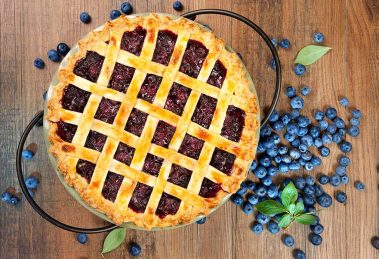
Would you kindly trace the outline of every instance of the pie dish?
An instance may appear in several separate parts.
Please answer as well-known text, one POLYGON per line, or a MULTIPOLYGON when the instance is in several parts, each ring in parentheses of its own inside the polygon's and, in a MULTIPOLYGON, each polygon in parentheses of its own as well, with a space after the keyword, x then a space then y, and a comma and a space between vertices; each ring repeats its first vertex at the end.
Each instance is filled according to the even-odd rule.
POLYGON ((47 105, 48 137, 51 144, 49 151, 56 159, 59 172, 63 174, 66 182, 73 187, 87 204, 104 213, 116 224, 131 222, 137 226, 147 229, 185 224, 202 215, 206 216, 228 195, 235 192, 246 177, 249 166, 254 158, 259 128, 259 110, 256 95, 250 91, 251 83, 248 79, 242 63, 236 54, 227 50, 222 40, 196 23, 184 18, 173 19, 164 15, 152 14, 148 16, 130 18, 123 16, 104 25, 100 30, 94 31, 78 42, 79 52, 69 57, 67 66, 59 68, 59 82, 54 88, 47 105))

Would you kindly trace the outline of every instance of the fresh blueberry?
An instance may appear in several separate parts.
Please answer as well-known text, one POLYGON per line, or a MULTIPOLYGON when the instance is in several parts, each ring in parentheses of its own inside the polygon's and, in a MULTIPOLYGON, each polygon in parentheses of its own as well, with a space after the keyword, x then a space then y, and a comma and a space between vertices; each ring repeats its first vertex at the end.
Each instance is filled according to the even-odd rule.
POLYGON ((331 134, 332 134, 336 133, 337 129, 336 125, 334 123, 330 123, 327 128, 327 132, 331 134))
POLYGON ((292 181, 292 179, 291 178, 288 178, 284 179, 284 181, 282 183, 284 187, 291 183, 292 181))
POLYGON ((299 129, 299 127, 295 122, 292 122, 288 123, 288 124, 286 129, 288 133, 293 134, 297 134, 299 129))
POLYGON ((141 248, 139 244, 133 242, 133 243, 130 244, 129 248, 129 252, 131 256, 139 256, 141 253, 141 248))
POLYGON ((340 203, 345 203, 347 199, 347 196, 345 192, 339 191, 336 195, 336 200, 340 203))
POLYGON ((298 76, 302 76, 306 71, 306 67, 304 65, 300 64, 296 64, 294 67, 294 73, 298 76))
POLYGON ((331 120, 335 118, 337 114, 337 113, 336 109, 332 107, 328 107, 325 112, 325 116, 329 119, 331 120))
POLYGON ((273 110, 272 114, 270 115, 269 120, 271 122, 276 122, 279 118, 280 115, 279 114, 276 110, 273 110))
POLYGON ((300 140, 298 138, 296 139, 291 142, 291 146, 295 148, 298 148, 300 144, 300 140))
POLYGON ((300 177, 299 177, 294 180, 294 184, 297 189, 302 190, 304 187, 305 189, 306 184, 306 180, 304 178, 300 177))
POLYGON ((243 201, 244 201, 243 197, 239 194, 233 194, 231 197, 231 199, 232 203, 233 203, 238 206, 242 205, 243 201))
POLYGON ((263 225, 265 225, 270 219, 270 217, 259 212, 255 215, 257 216, 255 217, 258 222, 263 225))
POLYGON ((338 129, 337 133, 341 135, 342 137, 346 135, 346 129, 345 128, 342 128, 338 129))
POLYGON ((345 124, 344 120, 343 120, 339 117, 338 116, 334 118, 333 121, 337 128, 345 128, 345 124))
POLYGON ((269 166, 267 169, 267 174, 271 176, 271 177, 276 176, 278 172, 278 168, 277 167, 272 165, 273 166, 269 166))
POLYGON ((254 233, 258 235, 259 234, 263 232, 263 225, 257 222, 255 222, 250 226, 252 227, 250 227, 253 232, 254 233))
POLYGON ((274 157, 274 160, 276 164, 279 164, 282 160, 281 161, 281 156, 277 155, 279 156, 274 157))
POLYGON ((350 121, 350 124, 353 126, 359 126, 360 124, 360 120, 356 118, 352 118, 350 121))
POLYGON ((341 177, 339 175, 335 174, 336 175, 332 175, 330 178, 330 184, 335 187, 338 187, 341 183, 341 177))
POLYGON ((344 184, 348 184, 349 182, 349 176, 348 175, 345 175, 341 176, 341 183, 344 184))
POLYGON ((253 161, 250 167, 250 171, 251 170, 257 169, 256 168, 258 164, 256 160, 253 160, 253 161))
POLYGON ((297 119, 295 118, 299 117, 300 113, 299 109, 292 109, 290 113, 290 115, 292 119, 297 119))
POLYGON ((133 12, 133 8, 131 4, 129 2, 126 2, 122 3, 120 8, 123 13, 127 15, 131 14, 133 12))
POLYGON ((182 11, 183 9, 183 4, 179 1, 175 1, 173 4, 173 9, 177 11, 182 11))
POLYGON ((323 120, 324 116, 324 113, 322 111, 318 110, 316 110, 313 115, 314 118, 318 121, 319 121, 323 120))
POLYGON ((283 173, 287 173, 289 171, 289 167, 288 164, 287 164, 283 162, 279 163, 279 171, 283 173))
POLYGON ((270 175, 267 175, 261 180, 264 185, 266 186, 270 186, 272 184, 272 180, 270 175))
POLYGON ((345 97, 341 98, 339 101, 340 105, 345 106, 343 107, 347 107, 349 104, 349 100, 345 97))
POLYGON ((254 175, 258 178, 260 178, 260 179, 265 177, 267 173, 267 172, 266 168, 262 166, 258 166, 254 171, 254 175))
POLYGON ((352 114, 353 118, 360 119, 362 116, 362 114, 360 110, 358 109, 354 109, 352 112, 352 114))
POLYGON ((287 247, 291 247, 294 246, 295 241, 293 237, 289 235, 285 235, 283 238, 283 242, 287 247))
POLYGON ((285 155, 282 155, 282 161, 285 163, 289 164, 292 160, 291 156, 287 154, 283 154, 285 155))
POLYGON ((33 63, 35 67, 39 69, 43 69, 45 65, 44 61, 40 58, 36 58, 33 63))
POLYGON ((28 150, 23 150, 22 153, 22 158, 25 160, 30 160, 34 157, 34 153, 32 151, 28 150))
POLYGON ((322 139, 323 144, 324 144, 326 145, 331 143, 332 141, 332 135, 328 133, 323 133, 321 137, 322 139))
POLYGON ((346 141, 343 141, 339 146, 340 150, 345 153, 347 153, 351 151, 352 150, 352 146, 350 142, 346 141))
POLYGON ((289 150, 289 154, 292 158, 296 160, 297 159, 299 159, 301 155, 299 150, 295 148, 293 148, 289 150))
POLYGON ((293 97, 290 102, 290 105, 292 109, 302 109, 304 106, 304 101, 301 97, 297 96, 295 97, 293 97))
POLYGON ((65 43, 59 43, 57 46, 57 50, 60 55, 64 56, 70 51, 70 47, 65 43))
POLYGON ((305 170, 310 171, 312 171, 314 169, 314 165, 310 162, 305 163, 305 167, 304 165, 305 170))
POLYGON ((258 144, 257 149, 257 153, 262 153, 266 151, 266 148, 262 142, 260 141, 258 144))
POLYGON ((1 200, 4 202, 9 204, 11 200, 12 196, 9 192, 5 191, 4 191, 1 196, 1 200))
POLYGON ((343 137, 340 135, 342 134, 336 133, 332 135, 332 140, 333 142, 338 144, 339 143, 342 141, 343 137))
POLYGON ((290 163, 289 166, 289 170, 295 171, 300 169, 301 166, 300 165, 297 161, 294 161, 290 163))
POLYGON ((323 225, 319 224, 315 224, 317 225, 310 226, 310 227, 313 232, 314 233, 320 235, 324 230, 324 229, 323 225))
POLYGON ((264 166, 265 167, 269 167, 267 166, 271 165, 271 161, 272 161, 271 157, 267 156, 268 155, 264 155, 260 157, 259 160, 260 165, 264 166))
POLYGON ((306 86, 302 88, 301 91, 300 91, 303 96, 306 96, 310 94, 311 90, 309 87, 306 86))
POLYGON ((284 139, 289 142, 291 142, 295 139, 295 135, 293 134, 291 134, 287 132, 287 133, 284 134, 284 139))
POLYGON ((314 206, 316 202, 314 196, 315 195, 311 195, 305 194, 303 196, 303 201, 305 206, 308 207, 312 207, 314 206))
POLYGON ((271 69, 276 70, 276 62, 274 58, 269 61, 269 65, 271 69))
POLYGON ((313 233, 311 233, 309 237, 311 243, 316 246, 320 245, 322 242, 322 237, 320 235, 313 233))
POLYGON ((84 24, 88 24, 91 20, 91 19, 90 15, 86 12, 82 12, 80 15, 80 18, 81 22, 86 23, 84 24))
POLYGON ((19 203, 20 199, 16 196, 12 196, 10 200, 10 204, 14 205, 15 206, 19 203))
POLYGON ((306 127, 299 127, 299 129, 297 133, 298 136, 305 136, 308 132, 308 128, 306 127))
POLYGON ((273 234, 277 234, 280 230, 280 228, 277 222, 273 221, 271 221, 268 223, 268 227, 267 227, 269 232, 273 234))
POLYGON ((296 94, 296 89, 294 87, 290 86, 289 85, 286 89, 285 93, 287 97, 291 98, 295 96, 296 94))
POLYGON ((287 153, 288 151, 288 147, 284 145, 280 145, 282 146, 279 146, 278 151, 279 154, 283 155, 287 153))
POLYGON ((358 127, 356 126, 350 126, 352 127, 348 128, 348 134, 353 137, 357 137, 360 133, 360 131, 358 127))
POLYGON ((313 140, 312 136, 307 134, 307 135, 302 136, 301 139, 301 143, 307 145, 307 147, 311 147, 313 144, 313 140))
POLYGON ((254 210, 253 205, 248 202, 245 202, 242 207, 243 212, 247 215, 248 215, 252 214, 254 210))
POLYGON ((318 184, 315 184, 314 187, 314 193, 316 197, 320 197, 324 192, 323 188, 318 184))
POLYGON ((255 192, 258 197, 264 197, 266 195, 267 191, 266 187, 263 185, 258 185, 256 188, 255 192))
POLYGON ((245 182, 246 186, 248 189, 249 190, 253 191, 254 190, 256 185, 255 182, 254 182, 250 180, 246 180, 245 182))
POLYGON ((379 237, 375 236, 371 239, 371 245, 372 243, 373 247, 379 250, 379 237))
POLYGON ((268 156, 273 157, 277 156, 278 154, 278 148, 276 147, 272 147, 274 148, 267 149, 266 152, 268 156))
POLYGON ((317 126, 312 126, 309 131, 312 138, 316 138, 320 136, 320 128, 317 126))
POLYGON ((324 40, 324 35, 320 32, 315 32, 313 35, 313 41, 316 43, 322 43, 324 40))
POLYGON ((273 47, 277 47, 278 43, 276 38, 271 38, 271 43, 275 46, 273 47))
POLYGON ((366 188, 365 187, 364 183, 363 183, 359 181, 357 181, 357 183, 356 181, 354 185, 355 187, 355 188, 361 191, 362 191, 366 188))
POLYGON ((317 197, 317 203, 320 204, 321 207, 327 208, 331 206, 333 202, 332 198, 329 194, 325 193, 319 197, 317 197))
POLYGON ((240 187, 237 191, 236 193, 240 195, 244 195, 247 191, 248 190, 247 187, 240 187))
POLYGON ((76 236, 78 242, 82 244, 84 244, 88 241, 88 237, 87 234, 83 233, 81 233, 77 234, 77 238, 76 236))
POLYGON ((290 48, 291 43, 290 42, 288 39, 282 39, 279 43, 279 47, 284 48, 282 49, 286 49, 290 48))
POLYGON ((322 157, 325 157, 329 156, 330 152, 329 148, 325 147, 327 146, 323 146, 319 148, 319 152, 322 157))
POLYGON ((291 121, 291 117, 289 113, 286 113, 282 115, 281 118, 280 118, 284 125, 286 125, 291 121))
POLYGON ((305 180, 306 184, 309 186, 313 186, 315 184, 315 180, 314 177, 310 176, 307 176, 305 180))
POLYGON ((311 160, 313 156, 312 153, 308 152, 310 151, 306 151, 301 153, 301 158, 305 161, 309 161, 311 160))
POLYGON ((346 175, 346 167, 342 166, 338 166, 335 171, 337 175, 341 176, 346 175))
POLYGON ((293 253, 294 259, 306 259, 306 255, 302 250, 296 249, 293 253))
POLYGON ((278 195, 278 187, 274 185, 270 185, 268 188, 267 193, 268 196, 272 199, 276 198, 278 195))
POLYGON ((282 121, 277 121, 273 123, 272 128, 276 131, 281 131, 283 129, 284 125, 282 121))
POLYGON ((315 166, 320 166, 322 162, 320 158, 319 157, 313 156, 311 160, 312 165, 315 166))
POLYGON ((320 120, 318 124, 318 126, 319 126, 321 130, 326 130, 328 127, 328 122, 325 120, 320 120))
POLYGON ((328 183, 329 181, 329 177, 328 176, 323 174, 323 175, 320 176, 319 179, 320 184, 323 184, 324 185, 328 183))
POLYGON ((32 176, 30 176, 26 178, 25 181, 25 185, 26 185, 28 189, 33 189, 37 188, 38 184, 38 180, 34 177, 32 176))
POLYGON ((314 141, 314 146, 318 148, 322 146, 323 144, 323 142, 321 138, 315 138, 314 141))
POLYGON ((248 202, 253 205, 257 204, 259 199, 258 200, 258 196, 254 194, 249 194, 248 198, 248 202))
POLYGON ((314 194, 315 190, 315 188, 311 185, 306 185, 303 190, 304 193, 311 196, 312 195, 314 194))
POLYGON ((52 61, 55 62, 59 62, 61 59, 58 52, 56 50, 52 49, 48 51, 47 54, 48 58, 52 61))
POLYGON ((110 14, 110 19, 112 20, 116 19, 121 16, 121 12, 118 10, 112 10, 110 14))
POLYGON ((202 218, 197 221, 196 220, 197 224, 201 224, 200 225, 205 223, 207 218, 206 217, 202 217, 202 218))
POLYGON ((310 125, 311 124, 311 120, 308 118, 302 115, 300 115, 297 119, 297 121, 300 127, 306 127, 310 125))

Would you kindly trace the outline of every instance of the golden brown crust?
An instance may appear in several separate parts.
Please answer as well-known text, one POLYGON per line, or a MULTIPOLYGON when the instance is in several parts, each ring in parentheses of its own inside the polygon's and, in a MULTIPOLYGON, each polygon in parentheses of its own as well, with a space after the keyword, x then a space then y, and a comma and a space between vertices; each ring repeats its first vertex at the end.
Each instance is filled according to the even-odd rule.
POLYGON ((173 226, 190 222, 199 215, 206 215, 221 202, 225 196, 236 191, 246 176, 249 166, 255 155, 259 125, 258 115, 259 111, 256 95, 249 90, 250 84, 242 64, 237 55, 226 50, 223 41, 217 38, 214 33, 201 28, 198 24, 183 18, 173 20, 168 17, 155 14, 148 16, 129 19, 124 16, 105 24, 101 30, 92 32, 78 43, 80 51, 68 59, 68 65, 59 71, 59 83, 54 87, 52 96, 48 103, 49 139, 51 143, 50 151, 57 160, 59 172, 63 174, 67 183, 75 188, 85 202, 105 214, 117 224, 131 222, 138 226, 146 228, 173 226), (204 44, 209 50, 197 80, 178 71, 188 39, 194 39, 204 44), (73 72, 76 62, 85 56, 89 49, 106 57, 97 84, 78 77, 73 72), (245 111, 245 124, 240 141, 237 143, 220 136, 228 105, 233 105, 245 111), (165 66, 151 61, 154 50, 158 31, 164 29, 168 29, 179 35, 169 65, 165 66), (83 114, 63 109, 60 102, 67 84, 72 84, 92 93, 85 108, 83 114), (191 121, 191 117, 201 93, 218 99, 215 113, 210 128, 206 129, 191 121), (181 117, 162 108, 171 86, 174 81, 192 89, 191 93, 181 117), (116 60, 120 63, 134 67, 136 71, 126 94, 107 88, 116 60), (147 32, 141 55, 137 56, 119 49, 123 32, 132 30, 141 25, 147 32), (121 107, 113 125, 92 119, 102 96, 121 102, 121 107), (163 77, 153 104, 136 98, 145 73, 152 73, 163 77), (127 207, 137 182, 154 187, 150 198, 144 213, 137 213, 127 207), (227 151, 237 156, 230 175, 226 175, 209 165, 211 155, 216 147, 227 151), (201 139, 205 142, 198 161, 177 153, 186 132, 201 139), (159 119, 177 127, 168 149, 150 143, 159 119), (140 138, 123 130, 133 107, 150 114, 140 138), (106 199, 100 194, 108 170, 124 176, 123 180, 114 203, 106 199), (163 191, 182 200, 178 212, 174 215, 168 215, 162 219, 154 215, 163 191), (166 182, 173 162, 193 171, 189 185, 186 189, 174 184, 166 182), (228 71, 222 89, 217 88, 206 83, 217 59, 221 61, 228 71), (141 171, 147 152, 154 154, 165 159, 157 178, 141 171), (90 128, 108 136, 107 140, 101 153, 83 146, 90 128), (132 163, 128 166, 113 159, 119 140, 136 148, 132 163), (64 142, 57 134, 57 124, 61 120, 79 126, 72 143, 64 142), (79 158, 84 159, 97 164, 90 183, 76 173, 76 165, 79 158), (222 189, 214 198, 204 198, 198 195, 204 177, 221 185, 222 189))

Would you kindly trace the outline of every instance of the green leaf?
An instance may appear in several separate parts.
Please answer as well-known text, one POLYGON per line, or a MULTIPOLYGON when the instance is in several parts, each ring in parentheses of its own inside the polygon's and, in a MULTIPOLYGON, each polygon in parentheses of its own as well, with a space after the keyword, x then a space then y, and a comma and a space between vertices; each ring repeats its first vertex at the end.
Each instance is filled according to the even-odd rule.
POLYGON ((296 207, 295 204, 290 204, 288 207, 288 212, 289 210, 290 214, 294 215, 296 211, 296 207))
POLYGON ((315 45, 308 45, 301 49, 298 53, 295 60, 295 64, 310 65, 314 63, 324 55, 332 48, 323 46, 315 45))
POLYGON ((279 214, 286 212, 286 210, 284 206, 277 202, 273 200, 266 200, 257 204, 256 207, 258 211, 266 215, 270 215, 279 214))
POLYGON ((292 182, 290 182, 283 190, 281 195, 281 199, 284 206, 288 209, 290 204, 294 204, 297 199, 298 195, 297 189, 296 188, 292 182))
POLYGON ((295 219, 296 222, 306 225, 309 225, 313 223, 316 219, 317 218, 313 215, 309 214, 302 214, 298 216, 295 219))
POLYGON ((304 203, 301 201, 300 201, 296 203, 296 206, 294 214, 298 214, 304 212, 304 203))
POLYGON ((118 228, 111 231, 104 240, 102 253, 106 253, 111 251, 115 249, 121 245, 125 239, 126 235, 126 228, 118 228))
POLYGON ((283 215, 279 221, 279 224, 278 224, 281 228, 285 229, 286 228, 292 223, 293 219, 291 215, 287 214, 283 215))

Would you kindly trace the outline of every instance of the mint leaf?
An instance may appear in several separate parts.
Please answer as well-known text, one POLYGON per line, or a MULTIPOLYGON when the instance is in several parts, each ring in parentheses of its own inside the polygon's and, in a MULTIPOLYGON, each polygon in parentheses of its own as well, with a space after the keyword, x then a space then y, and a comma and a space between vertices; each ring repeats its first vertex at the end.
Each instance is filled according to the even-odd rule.
POLYGON ((294 215, 296 211, 296 207, 295 204, 290 204, 288 207, 288 212, 289 210, 290 214, 294 215))
POLYGON ((310 65, 314 63, 324 55, 332 48, 323 46, 315 45, 308 45, 303 48, 299 51, 295 60, 294 64, 310 65))
POLYGON ((279 221, 278 225, 282 228, 284 229, 286 228, 292 223, 293 219, 291 215, 287 214, 286 214, 284 215, 283 215, 279 221))
POLYGON ((266 200, 257 204, 256 207, 258 211, 266 215, 270 215, 279 214, 286 212, 286 210, 284 206, 277 202, 273 200, 266 200))
POLYGON ((304 203, 302 201, 298 201, 300 202, 297 202, 295 208, 296 206, 294 214, 298 214, 304 212, 304 203))
POLYGON ((126 235, 126 228, 118 228, 111 231, 104 240, 102 253, 106 253, 111 251, 115 249, 122 244, 125 239, 126 235))
POLYGON ((313 223, 316 219, 317 218, 313 215, 309 214, 302 214, 298 216, 295 219, 296 222, 306 225, 309 225, 313 223))
POLYGON ((294 204, 296 201, 298 197, 298 193, 296 188, 292 182, 290 182, 283 190, 281 196, 281 200, 284 206, 288 209, 290 204, 294 204))

